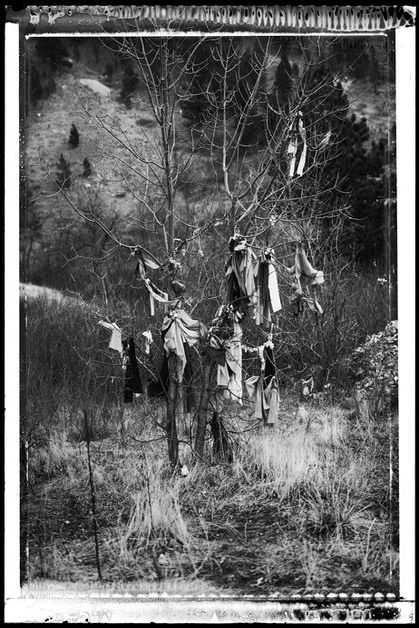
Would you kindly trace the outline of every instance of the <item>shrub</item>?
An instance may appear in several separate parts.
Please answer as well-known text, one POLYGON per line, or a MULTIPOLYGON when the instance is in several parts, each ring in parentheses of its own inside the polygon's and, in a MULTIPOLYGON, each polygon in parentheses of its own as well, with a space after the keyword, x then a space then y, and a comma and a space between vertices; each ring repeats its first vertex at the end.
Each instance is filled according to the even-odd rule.
POLYGON ((92 172, 90 161, 86 158, 83 161, 83 177, 87 178, 91 176, 92 172))
POLYGON ((79 133, 74 123, 73 123, 71 127, 68 142, 73 148, 76 148, 79 144, 79 133))
POLYGON ((59 163, 58 161, 57 165, 58 170, 56 178, 57 185, 62 188, 69 188, 71 185, 71 173, 70 164, 68 160, 67 161, 61 152, 59 163))

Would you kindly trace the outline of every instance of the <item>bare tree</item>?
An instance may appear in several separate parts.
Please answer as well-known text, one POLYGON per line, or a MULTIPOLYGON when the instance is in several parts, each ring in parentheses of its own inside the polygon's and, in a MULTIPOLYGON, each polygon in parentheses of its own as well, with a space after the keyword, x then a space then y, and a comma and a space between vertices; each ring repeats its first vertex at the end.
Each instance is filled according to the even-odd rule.
MULTIPOLYGON (((250 43, 239 37, 178 38, 169 36, 110 39, 107 44, 132 65, 139 78, 141 89, 131 98, 134 111, 147 112, 154 124, 140 123, 136 137, 117 119, 97 112, 86 97, 79 97, 79 113, 101 130, 105 139, 94 146, 100 164, 103 156, 113 160, 119 179, 137 202, 137 209, 120 229, 111 221, 58 182, 59 189, 74 211, 93 229, 96 246, 88 253, 96 276, 106 276, 99 266, 121 250, 147 255, 169 297, 167 305, 185 303, 193 306, 191 311, 212 308, 206 320, 213 318, 216 307, 223 303, 223 265, 218 254, 227 248, 229 239, 236 234, 244 235, 255 250, 278 249, 276 266, 280 276, 288 283, 287 264, 278 261, 292 256, 296 242, 304 241, 309 247, 320 242, 327 250, 338 245, 346 203, 336 196, 340 180, 331 180, 326 169, 339 150, 326 116, 310 116, 309 111, 319 106, 337 77, 325 75, 317 84, 310 83, 311 72, 321 57, 318 46, 307 47, 298 79, 291 78, 289 92, 278 97, 271 78, 281 55, 273 53, 270 37, 253 38, 250 43), (194 186, 205 184, 212 177, 213 192, 205 207, 192 200, 194 186), (195 280, 180 298, 173 286, 176 281, 187 286, 193 276, 195 280), (306 157, 299 156, 298 166, 291 167, 297 145, 306 157), (96 237, 96 228, 102 232, 101 239, 96 237)), ((173 465, 179 463, 177 413, 182 386, 177 376, 177 356, 169 353, 169 383, 166 391, 167 411, 165 429, 170 460, 173 465)), ((203 455, 208 416, 209 389, 214 365, 203 348, 201 395, 196 416, 195 449, 199 459, 203 455)))

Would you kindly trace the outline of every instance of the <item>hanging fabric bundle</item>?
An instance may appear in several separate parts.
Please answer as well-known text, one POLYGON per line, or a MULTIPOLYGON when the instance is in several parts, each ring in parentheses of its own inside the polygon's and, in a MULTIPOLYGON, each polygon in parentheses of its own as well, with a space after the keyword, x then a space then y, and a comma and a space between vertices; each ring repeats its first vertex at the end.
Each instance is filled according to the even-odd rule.
POLYGON ((150 303, 150 313, 153 317, 155 313, 155 301, 166 303, 170 302, 167 293, 162 291, 153 284, 147 275, 146 268, 157 269, 162 266, 151 255, 146 253, 138 247, 136 247, 132 254, 137 257, 137 264, 135 270, 135 276, 139 276, 142 281, 144 282, 149 293, 150 303))
POLYGON ((146 331, 141 334, 145 337, 145 352, 146 354, 150 354, 150 348, 153 341, 153 339, 152 332, 149 330, 146 331))
POLYGON ((268 248, 261 254, 259 259, 257 279, 256 304, 255 311, 255 321, 257 325, 264 325, 269 326, 272 319, 272 313, 276 313, 282 309, 278 286, 278 282, 276 270, 273 263, 273 250, 268 248))
POLYGON ((323 271, 317 270, 312 267, 307 258, 304 250, 300 244, 298 244, 296 250, 294 267, 292 269, 295 274, 296 280, 299 281, 302 287, 320 285, 324 283, 324 276, 323 271))
POLYGON ((225 352, 225 364, 219 363, 217 369, 217 384, 225 389, 225 396, 242 404, 242 336, 243 334, 240 313, 235 313, 233 321, 233 334, 231 338, 224 342, 225 352))
MULTIPOLYGON (((221 305, 218 310, 215 318, 214 318, 208 331, 207 342, 205 346, 205 351, 208 359, 213 362, 218 366, 226 366, 226 349, 225 342, 231 338, 234 332, 234 328, 233 317, 237 320, 241 320, 242 316, 239 312, 235 312, 232 306, 228 307, 225 305, 221 305)), ((227 386, 227 380, 224 385, 227 386)))
POLYGON ((182 296, 185 291, 185 285, 177 280, 176 280, 171 282, 171 287, 174 293, 176 298, 178 298, 182 296))
POLYGON ((290 157, 289 176, 292 180, 294 176, 295 172, 296 159, 298 150, 298 137, 300 137, 302 144, 302 148, 297 170, 297 175, 300 176, 303 174, 306 162, 307 152, 306 132, 301 111, 299 111, 289 130, 290 134, 290 139, 287 151, 290 157))
POLYGON ((154 302, 155 300, 166 304, 171 302, 169 298, 167 293, 160 290, 151 282, 149 278, 145 278, 145 284, 150 296, 150 313, 153 317, 155 313, 155 309, 154 302))
POLYGON ((178 356, 178 373, 179 381, 181 381, 187 360, 185 352, 184 342, 191 346, 197 343, 199 339, 204 338, 206 334, 206 329, 203 323, 190 317, 183 309, 177 309, 170 312, 164 319, 162 325, 162 335, 167 356, 172 351, 178 356))
POLYGON ((155 270, 160 268, 161 264, 154 258, 149 254, 145 253, 140 247, 136 247, 131 254, 137 256, 137 263, 135 271, 135 275, 139 275, 141 279, 145 279, 147 275, 146 272, 146 266, 151 269, 155 270))
POLYGON ((211 335, 208 343, 205 348, 206 353, 209 360, 214 362, 218 365, 223 366, 225 365, 226 355, 226 349, 221 340, 215 335, 211 335))
POLYGON ((184 408, 187 413, 191 413, 196 406, 196 402, 194 389, 193 385, 194 379, 194 371, 192 365, 192 359, 191 350, 188 344, 184 344, 185 353, 187 361, 185 366, 183 379, 186 391, 186 395, 184 398, 184 408))
POLYGON ((255 281, 258 270, 258 265, 256 256, 247 243, 245 238, 236 235, 230 239, 229 246, 231 254, 226 266, 226 297, 227 301, 236 310, 246 313, 249 303, 255 299, 256 287, 255 281))
POLYGON ((112 331, 112 332, 109 344, 109 348, 118 351, 121 355, 123 351, 122 338, 122 331, 116 323, 109 323, 105 321, 101 320, 98 324, 108 329, 112 331))
POLYGON ((294 274, 295 280, 294 286, 295 290, 291 300, 294 310, 295 316, 303 312, 305 303, 309 309, 319 315, 323 314, 323 310, 317 300, 316 296, 311 297, 308 291, 309 286, 315 288, 324 283, 324 275, 323 271, 314 269, 307 259, 305 252, 300 243, 296 245, 295 262, 293 267, 287 269, 290 273, 294 274))
POLYGON ((125 380, 124 399, 124 403, 128 403, 133 401, 133 392, 138 394, 144 392, 139 372, 138 364, 136 356, 136 349, 134 340, 131 336, 129 339, 123 341, 124 355, 125 380))
POLYGON ((293 307, 294 314, 296 317, 304 311, 304 305, 306 305, 311 311, 317 315, 323 315, 323 309, 319 303, 316 298, 309 297, 304 294, 301 290, 297 288, 291 298, 291 303, 293 307))
POLYGON ((158 379, 153 381, 153 380, 148 383, 148 393, 151 398, 157 398, 163 396, 166 392, 168 388, 169 381, 169 377, 168 360, 166 352, 164 352, 163 359, 160 369, 158 379))
POLYGON ((269 340, 261 349, 260 357, 261 359, 261 367, 260 374, 248 378, 245 383, 249 397, 254 398, 253 406, 255 418, 263 420, 266 425, 273 425, 277 417, 280 398, 279 397, 278 385, 276 375, 276 369, 273 351, 273 343, 269 340))

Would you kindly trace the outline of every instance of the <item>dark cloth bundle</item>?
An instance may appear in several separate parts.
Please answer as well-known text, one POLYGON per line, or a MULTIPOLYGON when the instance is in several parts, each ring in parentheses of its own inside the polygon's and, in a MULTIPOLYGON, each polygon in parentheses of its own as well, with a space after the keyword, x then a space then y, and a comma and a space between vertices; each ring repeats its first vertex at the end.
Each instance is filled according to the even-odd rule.
POLYGON ((133 393, 142 393, 144 392, 140 376, 136 354, 136 349, 134 340, 131 336, 128 340, 123 340, 123 346, 126 358, 126 372, 125 379, 124 402, 128 403, 133 401, 133 393))
MULTIPOLYGON (((150 398, 158 398, 164 396, 168 390, 169 384, 168 356, 165 351, 159 374, 158 380, 153 380, 148 383, 148 393, 150 398)), ((191 360, 191 352, 189 347, 185 342, 184 348, 187 359, 183 375, 183 384, 186 389, 186 411, 191 412, 196 405, 195 396, 193 386, 193 370, 191 360)))
POLYGON ((264 389, 268 386, 272 378, 276 376, 276 368, 274 355, 273 350, 271 346, 266 346, 264 352, 265 365, 264 376, 264 389))
POLYGON ((226 295, 227 301, 234 309, 245 315, 252 299, 254 298, 256 289, 255 284, 255 277, 257 273, 257 261, 256 257, 244 238, 238 236, 234 238, 230 238, 229 247, 231 251, 231 255, 226 265, 226 295))
POLYGON ((186 390, 186 412, 191 413, 196 406, 196 402, 194 389, 193 385, 194 381, 194 371, 192 365, 192 357, 191 348, 185 343, 184 347, 187 360, 183 376, 183 384, 186 390))
POLYGON ((148 393, 150 398, 155 398, 159 397, 164 396, 168 388, 169 380, 168 359, 166 353, 164 353, 162 363, 160 369, 159 376, 158 380, 153 380, 148 383, 148 393))
POLYGON ((273 261, 273 249, 266 249, 259 257, 258 271, 256 279, 257 292, 256 301, 255 321, 257 325, 261 325, 267 327, 271 325, 272 319, 272 315, 282 309, 281 299, 279 293, 277 275, 273 261))
POLYGON ((254 407, 255 418, 263 420, 264 424, 269 425, 273 425, 277 419, 279 399, 278 383, 277 382, 275 361, 272 347, 268 345, 264 347, 262 364, 260 374, 249 377, 245 383, 250 398, 254 398, 253 408, 254 407))
POLYGON ((257 277, 257 282, 259 301, 259 310, 260 322, 270 324, 271 320, 270 300, 268 283, 269 279, 269 262, 264 254, 261 255, 259 266, 259 271, 257 277))
POLYGON ((206 353, 209 360, 215 362, 216 364, 223 365, 225 364, 226 352, 226 348, 223 346, 218 347, 207 345, 205 348, 206 353))

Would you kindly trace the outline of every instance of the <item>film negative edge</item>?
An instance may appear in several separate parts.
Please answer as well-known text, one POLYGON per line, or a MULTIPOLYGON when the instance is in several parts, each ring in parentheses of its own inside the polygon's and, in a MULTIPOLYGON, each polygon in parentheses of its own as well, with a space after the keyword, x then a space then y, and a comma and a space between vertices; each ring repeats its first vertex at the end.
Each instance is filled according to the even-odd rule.
POLYGON ((230 5, 232 6, 210 5, 195 6, 157 5, 127 6, 123 5, 58 5, 52 6, 30 5, 16 14, 9 6, 7 18, 11 21, 18 21, 23 16, 29 17, 29 24, 39 24, 42 16, 46 16, 49 25, 54 24, 56 20, 73 17, 77 15, 102 16, 107 20, 120 19, 156 20, 166 24, 172 21, 178 21, 218 26, 243 26, 266 29, 303 29, 324 30, 336 32, 376 32, 404 26, 415 26, 414 7, 407 7, 400 5, 381 6, 369 5, 352 6, 302 5, 290 6, 230 5))

